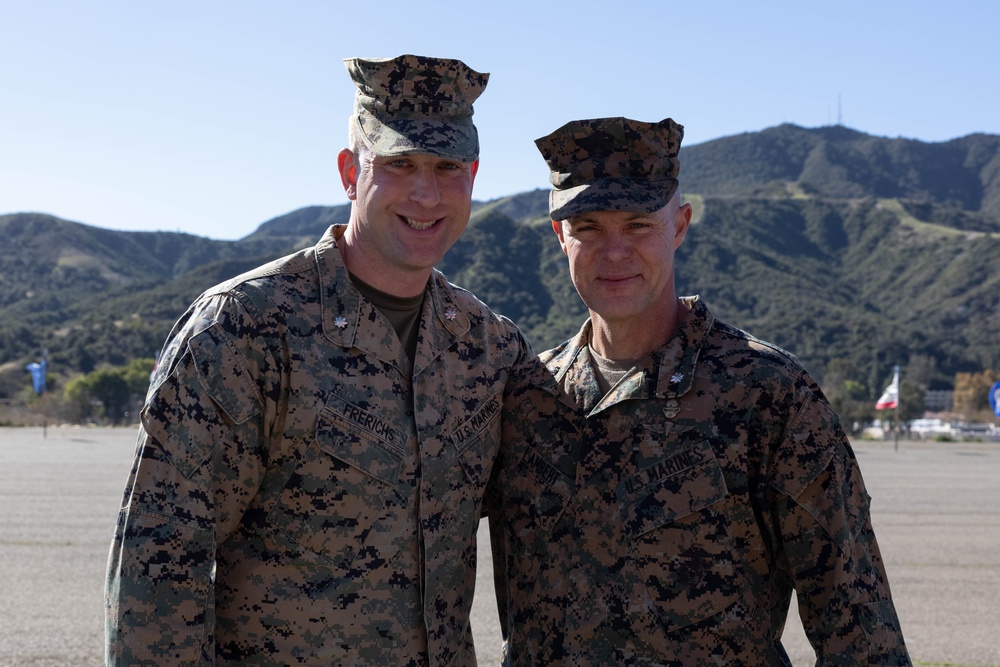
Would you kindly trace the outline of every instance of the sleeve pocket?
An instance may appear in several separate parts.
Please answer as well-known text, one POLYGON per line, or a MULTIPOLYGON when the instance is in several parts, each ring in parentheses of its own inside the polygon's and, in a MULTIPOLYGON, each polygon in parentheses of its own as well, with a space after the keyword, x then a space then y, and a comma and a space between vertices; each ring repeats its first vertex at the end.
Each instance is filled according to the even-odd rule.
POLYGON ((859 471, 854 461, 843 454, 832 458, 827 467, 803 490, 794 499, 823 529, 844 553, 849 551, 852 544, 867 524, 870 505, 870 497, 865 488, 859 471))
POLYGON ((243 424, 259 411, 261 401, 256 387, 244 362, 225 333, 216 322, 209 327, 190 339, 188 346, 194 361, 194 366, 200 381, 206 392, 234 424, 243 424))
POLYGON ((243 362, 216 323, 189 339, 186 349, 170 374, 151 391, 140 416, 144 429, 161 448, 172 464, 187 480, 207 461, 234 425, 243 424, 260 411, 258 395, 243 362))

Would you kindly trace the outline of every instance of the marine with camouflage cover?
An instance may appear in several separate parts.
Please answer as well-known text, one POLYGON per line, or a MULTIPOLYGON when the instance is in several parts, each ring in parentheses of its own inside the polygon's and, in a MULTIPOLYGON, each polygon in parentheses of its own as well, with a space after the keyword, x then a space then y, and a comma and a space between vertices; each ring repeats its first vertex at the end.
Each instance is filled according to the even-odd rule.
POLYGON ((691 208, 677 194, 682 127, 669 118, 655 124, 615 117, 570 122, 536 143, 551 171, 550 213, 554 230, 569 261, 571 277, 591 316, 576 336, 515 371, 505 391, 502 446, 487 497, 506 666, 789 665, 781 637, 793 591, 819 665, 910 665, 869 514, 869 499, 857 461, 838 418, 815 382, 791 354, 716 319, 699 297, 678 297, 674 277, 675 253, 689 231, 691 208))
POLYGON ((511 367, 531 352, 519 329, 433 268, 467 226, 480 149, 471 107, 489 79, 456 60, 406 55, 391 59, 348 59, 345 64, 358 89, 350 127, 350 148, 340 152, 337 164, 352 207, 349 224, 331 227, 315 245, 205 291, 179 320, 166 342, 143 409, 137 448, 110 552, 106 591, 106 652, 108 665, 476 665, 469 620, 475 581, 476 541, 484 490, 499 445, 501 397, 511 367))

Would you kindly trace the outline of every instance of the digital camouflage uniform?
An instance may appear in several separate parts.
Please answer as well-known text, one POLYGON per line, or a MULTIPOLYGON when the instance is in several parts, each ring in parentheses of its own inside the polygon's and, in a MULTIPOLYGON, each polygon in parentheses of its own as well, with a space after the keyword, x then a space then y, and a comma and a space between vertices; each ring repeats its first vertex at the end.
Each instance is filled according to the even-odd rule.
POLYGON ((602 398, 588 353, 589 321, 575 339, 541 355, 542 363, 527 366, 513 375, 505 397, 502 446, 490 510, 498 591, 510 665, 685 665, 789 665, 780 641, 791 594, 797 590, 802 621, 822 665, 909 665, 869 515, 869 500, 855 456, 835 414, 818 387, 790 354, 716 320, 698 299, 684 299, 690 311, 673 338, 644 367, 635 369, 602 398))
MULTIPOLYGON (((671 282, 656 304, 677 304, 677 329, 603 394, 590 350, 592 319, 575 338, 515 370, 505 392, 502 445, 488 496, 496 585, 509 666, 772 666, 789 664, 780 640, 792 592, 796 592, 803 624, 822 665, 909 665, 908 659, 869 516, 869 499, 849 440, 819 387, 790 354, 716 320, 696 296, 677 301, 671 282)), ((536 143, 550 168, 550 217, 605 229, 584 215, 594 211, 657 212, 667 205, 678 189, 678 153, 684 129, 669 118, 653 124, 623 118, 572 121, 536 143)), ((588 267, 646 280, 641 263, 630 263, 631 240, 626 241, 608 258, 587 257, 588 267)), ((662 313, 646 311, 634 316, 658 323, 662 313)), ((638 215, 638 229, 651 225, 638 215)))
MULTIPOLYGON (((517 327, 434 271, 425 290, 413 367, 388 319, 355 289, 336 244, 346 227, 332 227, 315 246, 269 264, 205 292, 178 322, 163 352, 143 410, 138 445, 110 555, 106 597, 108 662, 114 665, 476 665, 469 621, 475 581, 476 539, 483 493, 499 443, 501 400, 509 369, 529 351, 517 327)), ((428 91, 394 91, 412 73, 436 75, 454 63, 404 56, 402 74, 394 61, 348 61, 358 85, 378 79, 384 93, 415 95, 426 111, 428 91)), ((398 148, 434 136, 443 126, 419 117, 397 132, 369 122, 366 140, 375 151, 388 142, 398 148)), ((462 154, 479 147, 467 134, 462 154)))
POLYGON ((427 286, 412 380, 404 353, 388 321, 353 286, 335 245, 343 226, 329 231, 317 246, 275 262, 206 292, 178 323, 165 350, 141 417, 142 429, 111 554, 108 594, 108 634, 115 664, 216 664, 475 665, 468 619, 474 588, 477 532, 482 493, 498 446, 501 393, 510 367, 525 354, 526 344, 518 330, 436 272, 427 286))

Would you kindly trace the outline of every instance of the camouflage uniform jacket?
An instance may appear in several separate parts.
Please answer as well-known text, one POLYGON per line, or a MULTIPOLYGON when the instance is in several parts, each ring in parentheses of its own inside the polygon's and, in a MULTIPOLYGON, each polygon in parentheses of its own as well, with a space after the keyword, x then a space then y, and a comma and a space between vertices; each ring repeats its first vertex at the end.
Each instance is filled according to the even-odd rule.
POLYGON ((651 356, 650 367, 635 369, 601 397, 588 353, 589 321, 576 338, 540 356, 543 363, 517 370, 508 385, 503 418, 503 441, 488 499, 497 588, 509 665, 644 665, 788 665, 780 639, 793 588, 797 592, 803 625, 823 665, 909 664, 869 515, 869 501, 855 457, 836 416, 819 389, 791 355, 720 322, 695 298, 687 298, 677 335, 651 356))
POLYGON ((484 491, 499 444, 502 393, 509 371, 529 350, 524 337, 510 321, 495 315, 467 291, 452 286, 436 270, 427 284, 413 372, 390 324, 352 285, 336 244, 344 227, 333 227, 314 247, 274 262, 204 293, 179 321, 165 347, 142 413, 138 445, 110 555, 106 599, 108 664, 137 665, 255 664, 265 665, 475 665, 469 620, 475 580, 476 538, 484 491))

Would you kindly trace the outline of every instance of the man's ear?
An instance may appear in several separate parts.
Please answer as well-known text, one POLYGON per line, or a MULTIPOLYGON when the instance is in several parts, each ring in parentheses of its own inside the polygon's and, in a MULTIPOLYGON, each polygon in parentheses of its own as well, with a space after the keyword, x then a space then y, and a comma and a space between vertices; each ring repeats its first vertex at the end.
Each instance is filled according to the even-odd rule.
POLYGON ((685 203, 678 208, 674 221, 675 229, 675 234, 674 249, 678 248, 683 241, 689 228, 693 213, 692 207, 689 203, 685 203))
POLYGON ((479 167, 480 161, 481 160, 477 159, 471 163, 470 167, 471 171, 471 175, 473 184, 479 167))
POLYGON ((338 155, 338 168, 341 178, 342 184, 349 200, 355 201, 357 197, 357 180, 358 166, 356 158, 353 152, 349 149, 345 148, 338 155))

